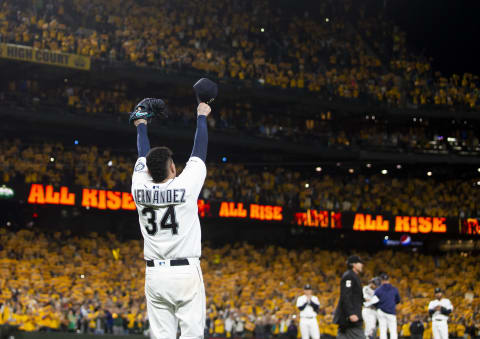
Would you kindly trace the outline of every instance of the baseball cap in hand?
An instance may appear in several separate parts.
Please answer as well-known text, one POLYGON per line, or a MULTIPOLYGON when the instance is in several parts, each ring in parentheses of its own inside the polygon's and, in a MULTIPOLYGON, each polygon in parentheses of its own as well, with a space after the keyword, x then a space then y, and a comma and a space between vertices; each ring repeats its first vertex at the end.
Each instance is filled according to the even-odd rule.
POLYGON ((196 82, 193 86, 198 103, 203 102, 210 104, 214 101, 218 93, 218 85, 214 82, 206 78, 202 78, 196 82))

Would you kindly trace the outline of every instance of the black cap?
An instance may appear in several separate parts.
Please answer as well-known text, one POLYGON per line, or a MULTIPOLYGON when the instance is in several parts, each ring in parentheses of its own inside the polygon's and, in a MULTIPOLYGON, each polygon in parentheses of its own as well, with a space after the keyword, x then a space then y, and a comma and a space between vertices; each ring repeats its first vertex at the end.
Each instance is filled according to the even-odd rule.
POLYGON ((440 287, 436 287, 438 288, 435 288, 435 294, 438 293, 443 293, 442 289, 440 287))
POLYGON ((360 257, 356 255, 351 255, 353 256, 348 257, 347 262, 348 265, 356 263, 363 263, 363 261, 360 257))
POLYGON ((370 283, 374 283, 377 287, 378 286, 381 284, 381 279, 379 277, 375 277, 371 279, 370 282, 370 283))
POLYGON ((312 288, 310 284, 306 284, 304 287, 304 290, 311 290, 312 288))
POLYGON ((214 82, 206 78, 202 78, 196 82, 193 86, 198 103, 203 102, 210 104, 214 101, 218 93, 218 85, 214 82))
POLYGON ((382 281, 386 281, 390 279, 389 278, 388 274, 384 273, 383 272, 380 276, 380 278, 382 281))

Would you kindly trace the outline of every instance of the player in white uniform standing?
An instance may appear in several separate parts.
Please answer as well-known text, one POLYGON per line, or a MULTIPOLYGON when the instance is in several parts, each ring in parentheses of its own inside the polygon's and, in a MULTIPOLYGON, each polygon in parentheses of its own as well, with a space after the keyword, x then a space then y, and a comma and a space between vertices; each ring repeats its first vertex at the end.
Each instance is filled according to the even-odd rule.
POLYGON ((311 286, 308 284, 304 286, 304 295, 298 297, 296 304, 297 308, 300 310, 300 323, 299 323, 302 339, 319 339, 320 335, 319 326, 317 320, 317 314, 319 310, 320 303, 317 297, 313 295, 311 286))
POLYGON ((448 339, 448 318, 453 309, 452 303, 449 299, 441 297, 443 296, 442 288, 435 288, 435 300, 430 301, 428 308, 430 315, 432 319, 432 329, 433 339, 448 339))
POLYGON ((369 284, 363 287, 364 306, 362 310, 362 317, 365 323, 365 335, 367 339, 374 338, 376 333, 377 313, 376 307, 372 303, 374 299, 375 289, 380 286, 381 282, 379 277, 376 277, 370 280, 369 284))
POLYGON ((206 119, 212 109, 205 103, 199 103, 197 110, 197 129, 192 153, 182 173, 177 178, 175 165, 172 159, 172 152, 166 147, 157 147, 150 149, 147 133, 147 120, 142 117, 151 117, 157 111, 163 111, 166 105, 159 99, 144 99, 137 106, 131 116, 137 131, 138 160, 135 165, 132 180, 132 193, 137 207, 141 232, 144 238, 144 256, 146 264, 145 290, 148 316, 152 335, 154 339, 176 339, 178 324, 181 330, 181 338, 203 338, 204 333, 206 305, 204 285, 199 260, 201 253, 201 232, 197 206, 198 197, 206 176, 206 157, 208 141, 208 135, 206 119))

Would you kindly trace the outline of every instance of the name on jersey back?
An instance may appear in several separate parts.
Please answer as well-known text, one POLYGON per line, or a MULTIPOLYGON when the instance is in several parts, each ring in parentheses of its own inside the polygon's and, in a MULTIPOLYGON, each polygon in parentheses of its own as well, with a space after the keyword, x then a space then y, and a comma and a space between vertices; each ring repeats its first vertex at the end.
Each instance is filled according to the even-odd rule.
POLYGON ((134 189, 134 199, 137 204, 175 204, 184 203, 185 201, 186 190, 182 188, 177 189, 168 189, 164 190, 154 189, 134 189))

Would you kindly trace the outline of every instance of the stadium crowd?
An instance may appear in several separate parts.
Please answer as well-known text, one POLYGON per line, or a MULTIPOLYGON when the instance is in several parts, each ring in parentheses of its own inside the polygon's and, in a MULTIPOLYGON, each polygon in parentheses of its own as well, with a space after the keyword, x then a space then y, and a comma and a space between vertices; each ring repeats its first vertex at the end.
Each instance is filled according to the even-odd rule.
POLYGON ((386 19, 381 11, 366 11, 363 5, 347 0, 322 3, 314 14, 278 8, 273 1, 266 0, 250 2, 227 1, 220 4, 213 0, 201 2, 201 11, 197 10, 200 1, 179 2, 171 0, 159 2, 126 0, 38 1, 31 7, 26 0, 7 0, 0 7, 0 41, 86 56, 96 59, 120 64, 164 69, 196 70, 219 78, 254 82, 262 85, 308 90, 324 97, 333 97, 349 100, 368 100, 396 107, 451 107, 474 110, 480 107, 479 75, 467 74, 445 77, 433 70, 428 59, 414 55, 408 50, 405 33, 386 19))
MULTIPOLYGON (((292 168, 247 166, 233 163, 217 164, 208 164, 208 175, 200 197, 209 200, 224 200, 276 204, 303 210, 311 208, 347 211, 364 211, 411 215, 423 215, 445 217, 471 217, 480 215, 480 207, 477 203, 480 199, 475 179, 464 180, 454 177, 447 179, 390 176, 381 174, 367 175, 351 173, 347 175, 292 168)), ((116 152, 108 148, 99 149, 95 146, 80 146, 66 147, 61 143, 27 144, 19 140, 11 141, 4 139, 0 144, 0 179, 4 184, 17 183, 21 184, 40 183, 56 185, 73 185, 129 191, 132 167, 135 162, 135 150, 128 153, 116 152)), ((182 164, 177 164, 180 173, 182 164)))
MULTIPOLYGON (((38 231, 22 230, 15 232, 0 228, 0 324, 10 324, 26 331, 43 330, 101 333, 143 333, 148 327, 143 292, 145 263, 142 258, 142 243, 139 239, 121 242, 112 234, 105 235, 93 234, 82 237, 73 235, 68 231, 51 234, 38 231)), ((261 248, 239 243, 218 248, 204 246, 201 262, 207 294, 207 332, 213 336, 268 338, 272 336, 297 337, 296 325, 298 312, 295 306, 296 297, 302 294, 302 286, 307 282, 312 285, 321 303, 318 318, 322 335, 336 336, 337 327, 332 322, 332 315, 338 299, 340 274, 345 270, 344 254, 334 251, 302 249, 291 250, 271 245, 261 248)), ((402 301, 397 310, 400 336, 409 337, 409 323, 419 316, 426 324, 425 339, 431 339, 431 327, 428 323, 427 306, 435 287, 442 286, 455 307, 450 319, 449 331, 452 337, 463 338, 467 332, 473 338, 480 330, 480 287, 478 277, 480 273, 476 257, 457 254, 434 256, 384 250, 373 255, 362 254, 367 263, 362 278, 364 282, 385 269, 385 259, 389 262, 388 272, 394 285, 399 288, 402 301)))
MULTIPOLYGON (((437 125, 419 117, 412 121, 405 121, 401 124, 389 123, 386 118, 376 117, 373 113, 362 116, 358 116, 347 123, 341 118, 336 117, 334 112, 328 110, 312 113, 282 112, 282 105, 271 103, 265 104, 258 101, 248 101, 242 100, 229 105, 221 106, 208 120, 210 129, 214 131, 233 133, 303 144, 325 146, 346 149, 361 149, 421 152, 433 152, 443 154, 449 153, 480 152, 477 127, 464 121, 459 121, 454 125, 449 122, 447 127, 443 122, 437 125)), ((11 80, 0 85, 0 104, 13 109, 26 108, 40 112, 51 111, 69 112, 84 116, 99 114, 109 115, 120 122, 126 122, 128 114, 141 99, 141 90, 124 82, 116 83, 113 88, 96 88, 84 85, 74 84, 69 81, 59 83, 34 80, 11 80)), ((192 127, 195 123, 194 115, 192 110, 193 104, 187 106, 184 101, 175 97, 168 101, 169 120, 162 120, 162 124, 179 128, 192 127)))

